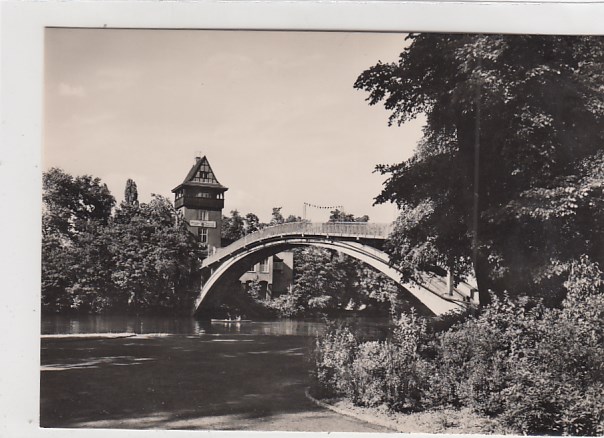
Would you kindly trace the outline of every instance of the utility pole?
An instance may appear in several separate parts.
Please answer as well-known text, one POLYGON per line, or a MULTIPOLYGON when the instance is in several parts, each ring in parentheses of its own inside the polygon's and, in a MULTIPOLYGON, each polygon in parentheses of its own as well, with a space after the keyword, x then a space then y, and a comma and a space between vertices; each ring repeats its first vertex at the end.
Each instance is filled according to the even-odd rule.
MULTIPOLYGON (((473 196, 473 234, 472 245, 474 269, 476 273, 476 268, 478 256, 478 231, 479 215, 478 211, 479 205, 479 179, 480 141, 481 98, 481 84, 480 77, 478 77, 475 89, 475 121, 474 144, 474 167, 473 196)), ((480 76, 481 70, 481 58, 480 47, 477 47, 478 52, 477 67, 477 71, 480 76)))

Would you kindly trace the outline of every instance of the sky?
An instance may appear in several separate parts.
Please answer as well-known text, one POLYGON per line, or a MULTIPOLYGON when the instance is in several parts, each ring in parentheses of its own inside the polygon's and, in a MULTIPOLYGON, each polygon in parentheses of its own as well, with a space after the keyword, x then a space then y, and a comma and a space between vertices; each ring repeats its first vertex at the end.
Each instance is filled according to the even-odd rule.
MULTIPOLYGON (((373 172, 376 165, 398 163, 411 155, 421 135, 422 119, 399 126, 388 127, 388 112, 381 106, 368 106, 366 92, 352 88, 358 75, 378 61, 395 62, 405 45, 404 34, 382 33, 169 30, 47 29, 45 33, 44 132, 43 162, 46 170, 57 166, 74 175, 91 174, 106 183, 119 204, 123 197, 126 180, 131 177, 137 183, 140 201, 147 202, 152 192, 173 198, 171 189, 181 183, 199 154, 206 155, 220 183, 228 187, 223 214, 235 209, 244 214, 251 212, 268 222, 273 207, 282 207, 282 214, 303 215, 303 202, 324 206, 341 205, 349 214, 369 215, 372 222, 390 222, 397 216, 394 205, 373 206, 374 198, 380 193, 385 176, 373 172)), ((328 220, 329 211, 307 208, 307 218, 316 221, 328 220)))

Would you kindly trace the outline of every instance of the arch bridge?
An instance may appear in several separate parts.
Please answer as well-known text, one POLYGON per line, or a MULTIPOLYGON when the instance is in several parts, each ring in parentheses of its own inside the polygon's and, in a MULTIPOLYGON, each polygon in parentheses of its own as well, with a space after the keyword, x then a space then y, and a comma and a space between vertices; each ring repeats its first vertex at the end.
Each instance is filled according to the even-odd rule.
POLYGON ((475 286, 462 282, 453 287, 451 277, 425 273, 421 281, 402 283, 401 273, 390 265, 388 255, 381 249, 393 228, 393 224, 366 223, 358 222, 313 223, 304 221, 281 224, 265 228, 244 237, 223 248, 218 248, 202 262, 202 288, 195 302, 194 313, 198 312, 209 294, 225 292, 229 284, 238 279, 251 266, 267 257, 297 246, 312 246, 336 250, 362 261, 373 267, 395 281, 423 303, 429 310, 438 315, 463 309, 470 303, 477 303, 478 295, 474 293, 475 286))

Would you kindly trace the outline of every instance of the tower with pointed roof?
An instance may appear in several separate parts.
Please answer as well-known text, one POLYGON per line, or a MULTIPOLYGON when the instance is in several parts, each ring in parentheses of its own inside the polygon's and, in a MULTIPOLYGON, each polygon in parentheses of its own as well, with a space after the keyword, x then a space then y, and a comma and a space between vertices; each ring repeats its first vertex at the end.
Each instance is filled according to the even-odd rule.
POLYGON ((229 189, 219 183, 206 157, 196 156, 196 161, 182 183, 172 190, 175 195, 175 208, 183 213, 184 218, 190 231, 198 237, 199 241, 207 245, 210 251, 221 246, 221 233, 222 211, 224 204, 224 193, 229 189))

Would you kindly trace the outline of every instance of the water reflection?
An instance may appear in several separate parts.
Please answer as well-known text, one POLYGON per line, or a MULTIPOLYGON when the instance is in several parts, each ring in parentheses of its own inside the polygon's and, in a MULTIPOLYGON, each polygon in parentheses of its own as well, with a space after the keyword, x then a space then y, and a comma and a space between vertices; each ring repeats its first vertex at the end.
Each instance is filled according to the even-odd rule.
MULTIPOLYGON (((99 333, 120 333, 188 335, 217 334, 259 335, 280 336, 315 336, 322 333, 326 330, 327 324, 326 320, 303 320, 283 319, 274 321, 226 322, 212 322, 204 320, 198 320, 192 317, 141 316, 75 315, 47 315, 42 318, 42 334, 76 334, 99 333)), ((383 338, 389 330, 390 323, 387 318, 347 317, 330 321, 346 323, 354 327, 367 336, 373 338, 383 338)))

